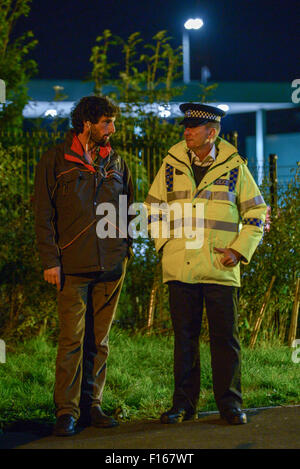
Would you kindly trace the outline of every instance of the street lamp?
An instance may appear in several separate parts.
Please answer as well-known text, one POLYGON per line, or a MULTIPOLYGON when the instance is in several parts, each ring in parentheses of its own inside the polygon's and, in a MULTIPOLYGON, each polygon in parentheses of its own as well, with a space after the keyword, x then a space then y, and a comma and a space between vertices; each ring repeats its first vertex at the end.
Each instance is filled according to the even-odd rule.
POLYGON ((190 50, 189 35, 188 30, 195 29, 199 29, 204 25, 203 20, 199 18, 194 18, 196 19, 189 19, 184 23, 183 40, 183 77, 184 83, 189 83, 190 81, 190 50))

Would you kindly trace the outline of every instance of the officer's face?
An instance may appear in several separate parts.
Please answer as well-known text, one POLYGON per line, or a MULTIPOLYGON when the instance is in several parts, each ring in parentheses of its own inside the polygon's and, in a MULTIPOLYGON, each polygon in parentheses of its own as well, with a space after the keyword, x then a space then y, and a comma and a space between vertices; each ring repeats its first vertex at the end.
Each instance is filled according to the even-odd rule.
POLYGON ((91 124, 90 130, 91 132, 90 136, 90 140, 96 144, 96 145, 105 146, 108 142, 111 135, 116 131, 114 123, 115 123, 115 117, 113 117, 101 116, 97 124, 91 124))
POLYGON ((196 127, 189 127, 188 124, 185 128, 184 135, 186 142, 188 148, 192 150, 198 149, 203 147, 205 144, 210 143, 208 139, 212 138, 212 134, 214 129, 210 128, 205 125, 201 125, 196 127))

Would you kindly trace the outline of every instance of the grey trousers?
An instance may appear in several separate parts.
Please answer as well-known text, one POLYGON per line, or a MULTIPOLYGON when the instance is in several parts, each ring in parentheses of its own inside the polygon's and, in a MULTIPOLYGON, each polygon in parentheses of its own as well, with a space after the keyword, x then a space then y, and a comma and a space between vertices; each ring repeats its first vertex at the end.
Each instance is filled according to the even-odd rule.
POLYGON ((101 404, 106 377, 106 364, 109 351, 109 333, 120 295, 125 273, 125 265, 122 276, 115 280, 104 281, 101 273, 97 273, 74 275, 66 275, 62 289, 58 294, 58 310, 60 331, 58 341, 54 398, 57 417, 67 413, 78 419, 80 412, 92 406, 101 404))

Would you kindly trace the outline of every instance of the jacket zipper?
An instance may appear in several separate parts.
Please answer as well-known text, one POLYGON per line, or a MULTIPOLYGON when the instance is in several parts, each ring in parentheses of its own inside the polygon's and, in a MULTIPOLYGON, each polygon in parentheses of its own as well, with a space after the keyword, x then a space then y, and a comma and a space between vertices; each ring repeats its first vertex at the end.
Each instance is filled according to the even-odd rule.
MULTIPOLYGON (((238 152, 235 152, 228 156, 228 157, 226 160, 218 164, 212 168, 212 167, 209 168, 206 174, 207 175, 208 175, 210 171, 214 170, 214 169, 227 163, 228 161, 229 160, 236 155, 238 155, 238 152)), ((189 170, 193 178, 194 178, 194 175, 191 167, 189 166, 184 162, 175 157, 174 155, 169 152, 167 153, 178 162, 185 165, 189 170)), ((199 189, 193 197, 193 201, 197 196, 203 189, 199 189)))
MULTIPOLYGON (((212 171, 216 168, 225 164, 229 161, 227 160, 231 160, 233 156, 238 155, 238 152, 234 152, 236 153, 231 154, 226 160, 221 163, 220 163, 212 168, 210 166, 210 168, 207 172, 205 176, 206 176, 212 171)), ((208 185, 204 186, 200 189, 198 189, 196 193, 193 197, 193 200, 198 196, 201 191, 208 185)))
MULTIPOLYGON (((98 172, 97 170, 94 176, 94 198, 93 202, 94 210, 94 216, 96 220, 96 211, 97 207, 96 202, 97 191, 98 177, 98 172)), ((98 236, 97 235, 97 230, 96 232, 96 240, 98 256, 99 266, 100 264, 100 270, 104 270, 104 267, 102 266, 100 249, 99 244, 98 236)))
MULTIPOLYGON (((96 171, 94 175, 94 199, 93 203, 94 209, 94 215, 96 220, 96 212, 97 206, 96 199, 98 191, 101 187, 102 186, 104 177, 101 175, 102 176, 100 181, 99 182, 99 188, 98 185, 98 175, 100 174, 99 171, 96 171)), ((97 243, 97 247, 98 257, 100 268, 100 270, 104 270, 104 266, 102 266, 101 258, 101 254, 100 250, 98 237, 96 231, 97 243)), ((104 168, 105 173, 107 168, 110 162, 110 159, 104 168)))

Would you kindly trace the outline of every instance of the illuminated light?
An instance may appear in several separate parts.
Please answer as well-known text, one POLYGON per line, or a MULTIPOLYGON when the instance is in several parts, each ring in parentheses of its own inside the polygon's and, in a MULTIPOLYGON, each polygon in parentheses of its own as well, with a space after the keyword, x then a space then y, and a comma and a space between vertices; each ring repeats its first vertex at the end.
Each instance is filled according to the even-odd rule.
POLYGON ((218 105, 217 107, 225 112, 229 111, 230 107, 229 106, 225 104, 220 104, 222 105, 218 105))
POLYGON ((143 131, 142 127, 138 126, 135 126, 133 131, 135 135, 141 137, 143 135, 143 131))
POLYGON ((187 29, 200 29, 203 25, 204 24, 202 19, 198 18, 194 18, 196 19, 190 19, 185 22, 184 27, 187 29))
POLYGON ((168 109, 168 105, 167 107, 163 106, 159 106, 158 108, 159 114, 160 117, 164 118, 168 118, 171 114, 170 110, 168 109))
POLYGON ((47 109, 49 110, 45 111, 45 116, 48 117, 46 116, 56 117, 57 115, 57 110, 53 109, 47 109))

